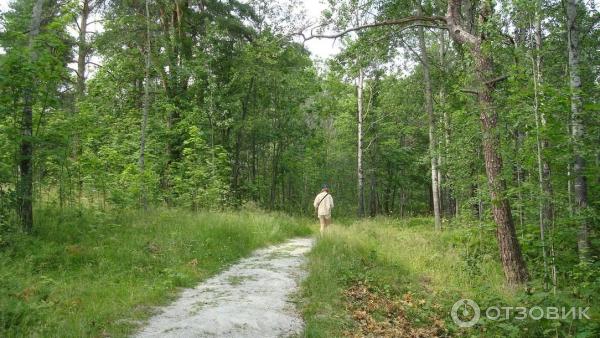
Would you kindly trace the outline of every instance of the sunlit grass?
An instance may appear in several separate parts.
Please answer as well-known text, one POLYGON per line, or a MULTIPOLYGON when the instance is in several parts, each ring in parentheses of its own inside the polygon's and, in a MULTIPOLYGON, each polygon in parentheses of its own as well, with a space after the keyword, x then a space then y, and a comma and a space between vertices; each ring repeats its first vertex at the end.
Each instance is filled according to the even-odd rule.
POLYGON ((428 218, 415 218, 407 220, 397 220, 385 218, 378 218, 373 220, 357 221, 347 226, 339 225, 331 228, 325 236, 319 240, 310 255, 309 274, 303 286, 305 298, 304 312, 307 323, 305 335, 309 337, 335 337, 354 330, 356 325, 347 310, 348 304, 342 292, 351 286, 360 283, 368 284, 373 290, 390 298, 398 298, 409 293, 424 304, 408 311, 409 318, 415 326, 426 326, 435 319, 449 320, 449 311, 453 303, 462 298, 480 299, 491 294, 510 298, 514 292, 505 288, 501 266, 489 256, 476 263, 476 274, 466 262, 463 248, 455 240, 457 230, 434 231, 432 220, 428 218))

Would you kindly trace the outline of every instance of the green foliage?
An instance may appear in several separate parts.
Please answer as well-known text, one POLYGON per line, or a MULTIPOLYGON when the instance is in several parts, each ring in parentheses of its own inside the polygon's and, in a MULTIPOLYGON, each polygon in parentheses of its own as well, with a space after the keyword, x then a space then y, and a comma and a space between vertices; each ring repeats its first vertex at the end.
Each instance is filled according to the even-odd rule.
POLYGON ((214 149, 210 149, 204 140, 198 128, 194 126, 190 128, 188 136, 184 142, 183 159, 178 169, 179 173, 174 183, 174 189, 176 193, 179 204, 189 206, 192 210, 218 208, 222 210, 226 205, 229 186, 227 183, 230 174, 229 170, 227 153, 222 147, 218 146, 214 149))
MULTIPOLYGON (((584 135, 575 143, 571 134, 572 121, 564 8, 558 1, 497 1, 470 1, 471 6, 462 6, 464 25, 485 39, 481 50, 493 60, 489 75, 507 79, 493 84, 493 108, 498 114, 497 132, 503 165, 502 175, 518 239, 528 267, 531 295, 507 294, 500 289, 494 225, 485 162, 478 101, 473 92, 483 86, 473 72, 476 57, 465 46, 452 42, 446 31, 426 30, 425 36, 434 100, 433 153, 429 153, 428 117, 424 109, 423 67, 415 49, 415 31, 387 25, 359 31, 342 38, 344 51, 324 63, 314 63, 306 49, 281 28, 301 22, 276 22, 287 15, 267 1, 203 1, 201 5, 183 1, 150 1, 148 15, 142 1, 97 1, 92 14, 102 21, 103 31, 88 35, 85 44, 73 33, 81 10, 76 1, 45 1, 41 31, 30 48, 28 33, 34 0, 12 1, 10 10, 0 16, 0 248, 27 250, 40 247, 39 263, 51 255, 63 257, 47 264, 58 266, 89 263, 88 275, 102 264, 91 250, 65 257, 66 240, 52 237, 74 233, 79 224, 90 232, 77 238, 92 243, 94 235, 104 242, 116 221, 111 213, 129 215, 142 206, 179 208, 189 211, 221 211, 245 207, 312 215, 311 201, 322 183, 328 183, 336 202, 334 218, 354 216, 357 203, 357 95, 355 83, 359 67, 365 75, 363 160, 369 215, 412 217, 432 212, 430 155, 439 161, 444 226, 453 230, 433 235, 420 217, 402 222, 402 227, 387 219, 382 230, 353 224, 357 239, 340 230, 337 238, 325 237, 314 251, 337 256, 321 260, 317 254, 312 263, 337 282, 337 289, 325 290, 308 280, 332 304, 320 303, 334 320, 326 324, 316 308, 308 311, 317 333, 321 324, 328 333, 340 332, 335 320, 351 325, 335 301, 338 291, 360 280, 376 293, 401 297, 409 284, 415 293, 424 288, 415 282, 423 270, 444 281, 441 275, 428 270, 427 264, 447 272, 449 285, 459 285, 488 305, 497 301, 553 304, 592 304, 598 291, 600 232, 599 92, 598 14, 591 2, 579 2, 581 97, 584 135), (34 202, 38 209, 38 237, 20 237, 15 226, 20 143, 26 136, 33 139, 34 202), (576 152, 584 158, 588 205, 584 209, 575 205, 573 159, 576 152), (33 135, 23 135, 21 118, 25 92, 33 92, 33 135), (85 88, 80 93, 73 67, 80 44, 86 52, 85 88), (582 261, 576 246, 581 224, 589 224, 590 258, 582 261), (148 124, 145 131, 144 169, 140 164, 144 99, 149 99, 148 124), (415 243, 428 246, 440 263, 416 253, 415 243), (548 204, 552 212, 541 239, 540 216, 548 204), (407 274, 402 280, 389 277, 398 266, 407 274), (541 22, 541 46, 536 43, 536 20, 541 22), (555 287, 548 276, 553 264, 557 272, 555 287), (107 212, 90 218, 86 208, 107 212), (148 76, 142 69, 147 56, 151 62, 148 76), (546 190, 539 184, 544 171, 548 176, 546 190), (399 243, 406 247, 397 254, 392 248, 399 243), (88 226, 97 221, 101 230, 88 226)), ((35 291, 13 290, 20 281, 13 279, 5 316, 22 329, 44 320, 45 313, 65 304, 51 297, 58 277, 41 270, 26 273, 35 291), (31 292, 38 295, 33 305, 21 299, 31 292)), ((397 19, 416 14, 415 1, 332 1, 323 15, 329 28, 338 32, 355 23, 397 19)), ((460 332, 448 325, 449 333, 514 336, 526 329, 534 335, 588 334, 593 326, 556 322, 483 324, 480 331, 460 332)), ((165 289, 190 284, 191 276, 163 262, 158 271, 165 289)), ((461 292, 441 286, 439 296, 422 295, 427 304, 441 304, 461 292)), ((422 1, 423 15, 446 15, 445 1, 422 1)), ((440 313, 434 308, 409 313, 426 323, 440 313)), ((76 332, 101 334, 102 324, 88 322, 76 332)), ((60 327, 59 323, 40 328, 44 333, 60 327)))

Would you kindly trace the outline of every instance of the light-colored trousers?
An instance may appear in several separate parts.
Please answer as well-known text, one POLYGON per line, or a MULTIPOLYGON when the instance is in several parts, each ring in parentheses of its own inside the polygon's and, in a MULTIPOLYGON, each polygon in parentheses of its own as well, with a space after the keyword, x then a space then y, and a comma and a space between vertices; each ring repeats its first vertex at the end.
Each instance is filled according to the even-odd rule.
POLYGON ((324 229, 329 225, 331 224, 331 215, 321 215, 317 217, 319 217, 320 225, 320 232, 323 233, 324 229))

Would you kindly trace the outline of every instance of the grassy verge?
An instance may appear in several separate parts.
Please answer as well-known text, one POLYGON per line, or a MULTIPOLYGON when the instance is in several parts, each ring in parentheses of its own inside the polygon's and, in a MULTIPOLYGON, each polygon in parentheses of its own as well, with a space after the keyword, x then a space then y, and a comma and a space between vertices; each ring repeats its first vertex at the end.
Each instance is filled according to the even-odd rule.
POLYGON ((572 298, 531 290, 527 293, 505 288, 502 269, 497 259, 497 248, 494 244, 493 228, 483 229, 460 227, 437 233, 433 230, 432 219, 414 218, 407 220, 375 219, 335 226, 318 242, 310 254, 309 274, 303 285, 305 327, 305 337, 369 336, 382 337, 494 337, 593 336, 599 322, 564 320, 490 320, 483 318, 473 328, 461 329, 453 321, 450 314, 452 305, 460 299, 473 299, 484 309, 493 306, 579 306, 572 298))
POLYGON ((125 212, 115 215, 87 211, 83 213, 68 213, 47 210, 38 212, 34 235, 28 236, 13 234, 3 238, 0 256, 0 337, 30 336, 53 337, 124 336, 132 332, 140 322, 151 314, 153 306, 164 303, 175 296, 178 288, 191 286, 260 246, 281 241, 289 237, 310 234, 310 229, 303 221, 279 214, 262 214, 249 212, 216 214, 209 213, 197 214, 180 211, 125 212))

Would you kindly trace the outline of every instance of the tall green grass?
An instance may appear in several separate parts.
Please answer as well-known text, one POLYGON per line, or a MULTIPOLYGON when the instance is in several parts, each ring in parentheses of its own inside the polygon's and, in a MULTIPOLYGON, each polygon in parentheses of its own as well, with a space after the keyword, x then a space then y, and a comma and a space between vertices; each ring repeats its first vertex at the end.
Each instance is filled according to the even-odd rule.
POLYGON ((191 286, 261 246, 282 241, 288 237, 309 235, 311 231, 305 221, 279 214, 264 214, 256 212, 224 213, 195 213, 173 210, 161 210, 144 213, 127 211, 116 214, 89 211, 63 212, 48 209, 39 211, 36 215, 35 233, 31 235, 10 234, 4 236, 0 251, 0 337, 36 336, 52 337, 125 336, 135 330, 142 320, 150 316, 154 306, 164 303, 174 297, 178 288, 191 286))
MULTIPOLYGON (((347 291, 354 286, 366 285, 372 293, 402 307, 411 327, 427 329, 435 325, 443 327, 438 336, 483 337, 508 337, 585 336, 597 329, 594 321, 562 321, 536 320, 482 321, 471 329, 460 329, 452 321, 450 311, 455 301, 466 298, 475 300, 482 309, 492 306, 571 306, 580 305, 571 297, 539 292, 531 289, 526 292, 505 287, 503 274, 498 257, 492 228, 483 230, 476 227, 450 227, 441 232, 434 231, 432 218, 415 218, 404 220, 380 219, 357 221, 348 225, 335 225, 316 244, 309 256, 309 274, 303 285, 302 292, 305 299, 303 309, 306 322, 305 337, 335 337, 351 335, 359 330, 359 323, 352 313, 357 299, 349 299, 347 291)), ((372 318, 385 320, 387 314, 375 309, 372 318)))

